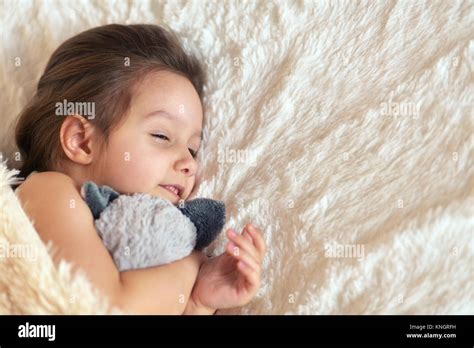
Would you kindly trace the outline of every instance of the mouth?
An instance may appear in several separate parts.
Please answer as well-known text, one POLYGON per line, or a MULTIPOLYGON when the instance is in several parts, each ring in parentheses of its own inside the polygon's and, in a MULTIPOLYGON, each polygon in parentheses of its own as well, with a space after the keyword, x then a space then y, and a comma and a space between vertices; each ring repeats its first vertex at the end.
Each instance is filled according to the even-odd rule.
POLYGON ((176 197, 179 199, 181 199, 182 194, 184 190, 184 189, 181 185, 173 184, 167 184, 165 185, 159 185, 159 186, 164 188, 170 192, 176 197))

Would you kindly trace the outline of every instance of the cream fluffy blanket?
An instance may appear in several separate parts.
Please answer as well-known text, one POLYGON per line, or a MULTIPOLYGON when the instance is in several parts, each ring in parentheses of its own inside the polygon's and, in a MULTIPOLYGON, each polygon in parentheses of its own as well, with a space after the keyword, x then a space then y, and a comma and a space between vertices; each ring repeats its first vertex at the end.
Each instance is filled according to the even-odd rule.
MULTIPOLYGON (((50 54, 64 39, 84 29, 108 23, 166 23, 181 35, 187 49, 200 55, 207 67, 209 78, 206 94, 207 117, 199 196, 225 200, 228 208, 228 225, 241 229, 247 221, 262 226, 269 249, 264 264, 263 286, 257 296, 248 306, 220 314, 429 314, 474 313, 474 164, 473 114, 474 12, 472 1, 337 2, 333 1, 130 1, 20 2, 4 0, 0 11, 4 48, 0 53, 4 65, 0 66, 2 154, 10 168, 17 166, 11 124, 31 94, 50 54)), ((15 257, 0 258, 0 313, 105 313, 106 307, 82 276, 71 279, 66 265, 57 270, 7 184, 8 174, 3 168, 0 172, 0 243, 33 245, 38 259, 15 257)), ((216 255, 222 251, 226 242, 223 236, 209 249, 216 255)))

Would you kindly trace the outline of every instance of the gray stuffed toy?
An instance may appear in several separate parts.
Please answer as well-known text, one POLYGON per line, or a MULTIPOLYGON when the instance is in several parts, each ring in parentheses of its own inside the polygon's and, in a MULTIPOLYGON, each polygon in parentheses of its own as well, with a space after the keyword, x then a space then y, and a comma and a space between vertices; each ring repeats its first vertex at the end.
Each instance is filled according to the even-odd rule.
POLYGON ((209 245, 220 233, 225 223, 225 207, 223 202, 202 198, 195 199, 187 202, 183 202, 177 207, 167 200, 144 193, 138 193, 131 195, 121 195, 108 186, 98 186, 94 183, 89 181, 84 184, 80 193, 93 213, 96 228, 106 247, 112 256, 119 271, 156 266, 173 262, 188 256, 193 249, 200 250, 209 245))

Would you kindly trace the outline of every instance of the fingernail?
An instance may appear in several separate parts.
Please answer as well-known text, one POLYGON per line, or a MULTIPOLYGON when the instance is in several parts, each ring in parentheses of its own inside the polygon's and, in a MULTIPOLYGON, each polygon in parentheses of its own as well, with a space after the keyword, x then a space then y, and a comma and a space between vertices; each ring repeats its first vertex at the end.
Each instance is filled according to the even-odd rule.
POLYGON ((239 261, 239 265, 240 264, 242 268, 247 268, 248 267, 245 262, 241 261, 239 261))
POLYGON ((229 230, 229 235, 233 237, 237 236, 236 235, 236 232, 232 229, 229 230))

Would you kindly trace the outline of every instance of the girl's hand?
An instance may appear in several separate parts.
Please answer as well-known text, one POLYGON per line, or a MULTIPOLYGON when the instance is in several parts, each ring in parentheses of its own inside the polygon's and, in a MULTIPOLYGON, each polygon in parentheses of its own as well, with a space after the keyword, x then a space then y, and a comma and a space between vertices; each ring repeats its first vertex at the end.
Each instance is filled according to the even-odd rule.
POLYGON ((190 299, 196 307, 212 310, 237 307, 247 304, 255 295, 261 284, 261 266, 266 250, 265 242, 259 229, 250 224, 244 228, 243 234, 237 234, 233 229, 229 229, 227 233, 230 240, 226 248, 226 252, 202 264, 194 287, 190 299))

